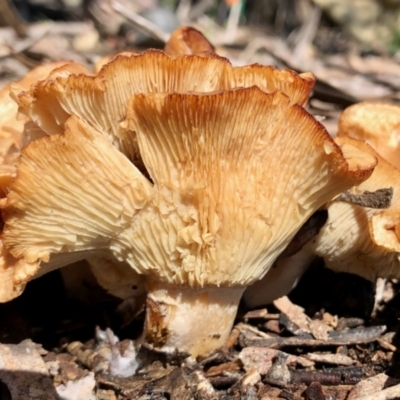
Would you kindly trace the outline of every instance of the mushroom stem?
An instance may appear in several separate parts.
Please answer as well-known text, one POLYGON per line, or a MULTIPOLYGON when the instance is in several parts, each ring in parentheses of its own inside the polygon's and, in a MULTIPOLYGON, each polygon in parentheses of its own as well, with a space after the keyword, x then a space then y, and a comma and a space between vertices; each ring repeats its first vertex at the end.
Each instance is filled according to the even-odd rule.
POLYGON ((147 308, 144 332, 144 341, 161 351, 172 352, 177 349, 181 352, 187 352, 193 357, 208 354, 224 345, 229 335, 233 325, 239 303, 245 287, 208 287, 197 289, 186 287, 175 286, 157 282, 151 282, 148 286, 147 308))

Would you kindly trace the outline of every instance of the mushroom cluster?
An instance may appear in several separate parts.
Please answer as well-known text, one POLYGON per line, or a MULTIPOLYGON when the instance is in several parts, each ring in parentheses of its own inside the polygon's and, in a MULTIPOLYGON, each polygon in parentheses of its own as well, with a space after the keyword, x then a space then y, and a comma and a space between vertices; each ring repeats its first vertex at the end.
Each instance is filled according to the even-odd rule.
POLYGON ((312 75, 257 65, 234 68, 229 61, 199 47, 194 49, 186 37, 177 35, 173 40, 186 40, 187 55, 176 54, 185 46, 170 46, 170 54, 152 49, 141 54, 124 53, 112 58, 96 75, 76 63, 62 67, 28 88, 12 89, 21 114, 28 120, 29 131, 16 166, 18 175, 7 185, 6 195, 1 201, 3 227, 0 269, 0 301, 7 301, 19 295, 27 282, 52 270, 82 259, 88 260, 99 283, 111 293, 123 297, 134 295, 134 287, 144 287, 147 294, 145 326, 142 341, 160 350, 186 352, 192 356, 205 355, 222 346, 229 335, 244 289, 265 275, 304 223, 318 210, 344 191, 360 184, 370 176, 378 158, 354 143, 334 141, 319 122, 304 109, 315 79, 312 75))

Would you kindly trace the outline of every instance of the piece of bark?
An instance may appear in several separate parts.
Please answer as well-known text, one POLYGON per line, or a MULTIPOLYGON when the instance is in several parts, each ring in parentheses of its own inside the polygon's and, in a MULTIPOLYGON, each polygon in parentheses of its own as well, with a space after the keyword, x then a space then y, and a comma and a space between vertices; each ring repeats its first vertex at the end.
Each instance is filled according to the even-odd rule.
POLYGON ((229 371, 232 372, 240 371, 241 367, 239 363, 240 362, 229 362, 225 363, 213 366, 206 371, 205 376, 208 377, 212 377, 216 376, 221 375, 225 372, 229 371))
MULTIPOLYGON (((283 326, 287 331, 296 336, 300 336, 306 334, 311 332, 308 328, 308 322, 307 324, 307 328, 306 330, 299 327, 289 316, 282 312, 279 319, 279 324, 283 326)), ((303 327, 304 328, 305 324, 303 327)))
POLYGON ((298 363, 304 366, 303 361, 309 367, 315 364, 303 357, 288 354, 278 350, 268 348, 252 347, 245 347, 240 353, 238 357, 242 363, 245 370, 248 374, 252 371, 257 371, 261 375, 266 375, 274 363, 274 360, 278 357, 284 357, 286 364, 292 365, 296 365, 298 363))
POLYGON ((243 331, 239 340, 242 347, 251 346, 266 347, 281 348, 286 346, 290 347, 297 346, 311 347, 326 346, 336 346, 356 344, 369 343, 379 338, 386 329, 386 326, 374 326, 372 327, 351 329, 344 331, 330 331, 328 340, 321 340, 313 339, 312 335, 306 336, 301 336, 284 338, 280 337, 262 338, 255 337, 247 338, 243 331))
POLYGON ((359 318, 353 318, 355 317, 350 318, 346 318, 342 317, 344 318, 340 318, 337 324, 336 330, 343 330, 347 328, 355 328, 359 326, 364 324, 365 322, 363 319, 359 318))
POLYGON ((378 392, 382 390, 390 378, 389 376, 383 373, 374 376, 366 379, 356 384, 349 394, 347 400, 355 400, 363 396, 371 395, 378 392))
POLYGON ((332 327, 329 327, 324 321, 317 319, 309 321, 309 327, 311 332, 315 339, 324 340, 328 340, 329 338, 329 332, 332 331, 332 327))
POLYGON ((151 388, 156 384, 154 383, 160 381, 165 377, 171 373, 176 367, 169 366, 165 369, 160 362, 156 362, 149 366, 145 371, 138 373, 134 376, 129 378, 124 378, 102 374, 97 375, 97 382, 103 386, 114 390, 120 392, 125 396, 135 398, 146 388, 151 388))
POLYGON ((381 390, 369 395, 364 395, 364 394, 357 397, 354 397, 353 400, 398 400, 400 397, 400 384, 388 388, 383 390, 381 390))
POLYGON ((294 324, 298 326, 301 331, 310 333, 309 324, 310 319, 304 312, 303 308, 292 303, 287 296, 283 296, 273 302, 274 306, 280 311, 285 314, 290 321, 294 324))
POLYGON ((45 363, 39 353, 37 347, 31 340, 27 339, 17 345, 12 345, 0 344, 0 381, 6 385, 11 395, 11 400, 55 400, 59 399, 54 388, 52 380, 46 367, 45 363))
POLYGON ((203 372, 199 370, 192 372, 190 377, 189 384, 191 388, 196 400, 218 400, 219 396, 212 385, 206 377, 205 377, 203 372))
POLYGON ((356 364, 357 362, 350 357, 345 355, 336 353, 337 354, 325 354, 309 353, 305 356, 310 360, 319 363, 323 363, 327 364, 338 365, 348 366, 356 364))
POLYGON ((327 368, 323 370, 314 370, 310 371, 296 370, 291 371, 290 383, 301 383, 309 385, 313 382, 318 382, 322 385, 329 385, 327 386, 346 384, 346 385, 355 384, 361 381, 365 374, 365 369, 361 367, 340 367, 336 368, 327 368))
POLYGON ((337 315, 333 315, 327 312, 324 312, 322 316, 322 321, 329 326, 335 329, 337 329, 336 328, 338 324, 338 317, 337 315))
POLYGON ((255 310, 249 311, 243 317, 245 321, 249 319, 257 319, 274 320, 278 320, 280 316, 280 314, 272 314, 268 313, 268 310, 264 308, 264 309, 255 310))
POLYGON ((251 371, 247 373, 246 374, 242 379, 242 385, 243 387, 247 387, 254 386, 261 381, 261 375, 256 371, 251 371))
POLYGON ((287 365, 287 360, 289 356, 283 353, 281 353, 276 356, 274 363, 268 371, 265 377, 267 381, 278 382, 284 385, 288 383, 291 379, 291 373, 287 365))
POLYGON ((392 200, 394 191, 392 187, 388 188, 379 189, 373 192, 366 191, 361 194, 356 195, 346 191, 340 194, 336 200, 337 201, 341 201, 365 207, 377 209, 386 209, 390 207, 392 200))
POLYGON ((213 386, 216 390, 223 390, 228 388, 235 384, 240 378, 241 380, 241 375, 238 373, 230 373, 226 375, 228 376, 219 376, 210 378, 209 380, 213 386))
MULTIPOLYGON (((263 324, 263 326, 266 330, 276 334, 280 334, 282 330, 282 329, 278 320, 270 320, 263 324)), ((283 315, 282 313, 281 315, 283 315)))
POLYGON ((305 392, 305 396, 307 400, 326 400, 326 398, 323 392, 321 384, 318 382, 312 382, 306 390, 305 392))
POLYGON ((226 352, 230 351, 228 350, 230 349, 237 345, 239 339, 240 333, 240 329, 239 329, 235 326, 232 330, 227 340, 223 349, 226 352))
POLYGON ((243 333, 245 332, 247 337, 262 338, 268 339, 274 337, 276 337, 262 331, 251 325, 242 323, 238 323, 235 327, 234 329, 238 329, 239 333, 243 333))
POLYGON ((97 400, 117 400, 117 397, 114 391, 110 390, 104 390, 100 389, 96 391, 96 394, 97 400))

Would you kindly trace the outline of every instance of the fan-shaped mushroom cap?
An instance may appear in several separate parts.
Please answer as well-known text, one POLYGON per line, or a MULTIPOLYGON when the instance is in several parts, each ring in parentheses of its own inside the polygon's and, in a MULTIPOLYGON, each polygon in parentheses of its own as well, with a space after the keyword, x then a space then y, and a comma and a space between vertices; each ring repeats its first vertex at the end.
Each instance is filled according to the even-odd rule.
POLYGON ((133 51, 124 51, 119 53, 102 57, 96 62, 94 66, 94 70, 95 74, 98 74, 105 65, 113 61, 118 57, 130 57, 135 56, 140 54, 140 53, 133 51))
POLYGON ((357 139, 364 140, 369 144, 384 158, 398 168, 400 168, 400 107, 394 104, 373 102, 363 102, 348 107, 342 114, 339 120, 338 136, 349 136, 357 139))
POLYGON ((34 276, 38 269, 37 263, 28 263, 21 259, 17 259, 10 255, 5 249, 1 241, 0 242, 0 277, 1 281, 0 288, 0 302, 8 301, 20 295, 24 289, 26 284, 26 280, 28 276, 34 276))
POLYGON ((33 91, 19 93, 20 110, 25 112, 35 123, 48 134, 61 133, 65 122, 72 114, 83 119, 110 138, 118 148, 131 159, 140 163, 139 150, 136 145, 135 135, 127 135, 120 123, 125 117, 126 106, 129 99, 134 93, 163 92, 169 93, 180 92, 209 92, 256 85, 266 92, 280 90, 287 94, 293 103, 305 104, 315 81, 313 76, 307 75, 302 77, 289 70, 279 71, 272 68, 255 65, 233 69, 228 60, 211 54, 204 56, 183 56, 172 59, 160 51, 151 50, 136 56, 119 56, 103 67, 96 77, 87 76, 82 74, 66 78, 48 79, 35 86, 33 91))
POLYGON ((246 285, 257 279, 285 247, 296 231, 313 212, 339 192, 366 178, 373 168, 375 160, 372 156, 361 165, 351 152, 351 168, 338 148, 319 124, 301 108, 291 105, 289 99, 280 93, 268 95, 256 88, 206 95, 188 94, 184 95, 146 94, 134 96, 128 109, 128 126, 137 136, 145 166, 154 183, 154 187, 109 140, 85 123, 74 117, 68 121, 66 133, 37 140, 25 148, 20 161, 18 177, 12 185, 3 214, 5 225, 3 241, 14 257, 22 257, 28 262, 49 261, 51 254, 110 249, 118 259, 128 262, 138 273, 154 275, 158 280, 191 286, 218 285, 246 285))
MULTIPOLYGON (((52 259, 61 260, 63 254, 69 257, 75 253, 86 258, 107 252, 139 274, 146 276, 149 293, 145 340, 164 349, 180 348, 194 355, 207 353, 222 345, 229 333, 240 297, 246 285, 263 276, 303 223, 314 211, 339 193, 368 178, 377 160, 351 146, 338 147, 319 123, 301 107, 293 104, 288 97, 279 92, 269 94, 253 87, 206 94, 150 93, 134 95, 127 107, 126 135, 135 136, 150 181, 114 146, 111 138, 74 115, 66 121, 66 133, 44 137, 31 143, 22 151, 17 177, 11 185, 3 211, 5 225, 2 242, 14 257, 39 265, 42 272, 53 266, 52 259), (209 313, 218 321, 211 332, 204 316, 209 313), (183 334, 196 327, 196 336, 183 334)), ((112 277, 113 290, 118 291, 118 278, 112 277)), ((34 277, 27 271, 25 282, 34 277)), ((107 275, 103 273, 102 278, 107 286, 107 275)))
POLYGON ((370 280, 374 280, 379 277, 390 278, 398 278, 400 274, 400 171, 387 162, 365 142, 342 136, 335 140, 341 146, 349 144, 378 158, 378 163, 370 178, 349 191, 353 194, 361 194, 367 191, 374 192, 383 188, 393 188, 393 198, 389 209, 375 209, 340 201, 335 201, 330 204, 328 209, 329 215, 328 222, 321 230, 318 236, 304 248, 323 258, 326 266, 336 271, 353 273, 370 280))
MULTIPOLYGON (((203 34, 194 28, 190 27, 181 27, 173 32, 165 45, 164 50, 166 54, 172 57, 186 55, 198 55, 206 52, 215 53, 215 50, 211 43, 205 38, 203 34)), ((102 57, 95 65, 94 68, 95 73, 97 73, 107 64, 120 56, 124 56, 128 57, 141 54, 134 51, 124 51, 117 54, 102 57)))
POLYGON ((27 119, 18 115, 18 104, 11 98, 13 90, 24 91, 29 90, 37 81, 42 80, 48 77, 52 70, 63 66, 67 62, 56 62, 42 65, 32 70, 16 83, 12 83, 3 88, 0 92, 0 185, 0 197, 4 197, 6 192, 6 188, 10 181, 14 178, 16 173, 14 165, 19 154, 19 150, 23 139, 23 132, 27 119))
POLYGON ((214 46, 207 40, 203 34, 194 28, 186 26, 178 29, 173 32, 170 37, 163 50, 170 56, 191 55, 200 54, 206 52, 215 52, 214 46))
MULTIPOLYGON (((350 172, 341 152, 327 137, 325 131, 300 107, 291 106, 288 98, 279 93, 267 95, 256 88, 205 96, 149 94, 134 96, 128 109, 128 127, 136 133, 143 160, 150 177, 160 191, 156 197, 159 220, 154 219, 152 214, 145 218, 146 212, 153 213, 150 209, 143 212, 143 225, 134 241, 145 249, 146 233, 154 229, 169 238, 175 229, 172 243, 177 243, 176 256, 171 258, 172 249, 154 239, 154 252, 144 252, 145 264, 157 266, 168 263, 165 271, 157 267, 158 280, 164 273, 166 281, 176 284, 187 282, 194 286, 213 285, 247 285, 262 275, 287 245, 289 239, 313 212, 330 199, 344 182, 338 175, 357 180, 365 173, 350 172), (162 210, 167 210, 174 227, 165 224, 162 210)), ((366 156, 365 166, 369 169, 376 164, 374 157, 366 156)))

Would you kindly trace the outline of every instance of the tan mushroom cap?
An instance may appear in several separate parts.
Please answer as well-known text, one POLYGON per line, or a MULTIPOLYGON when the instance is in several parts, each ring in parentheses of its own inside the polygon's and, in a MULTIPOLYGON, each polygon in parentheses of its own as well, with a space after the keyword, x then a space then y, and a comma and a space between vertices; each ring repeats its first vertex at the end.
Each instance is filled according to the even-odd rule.
POLYGON ((328 221, 315 239, 305 246, 305 249, 323 258, 327 267, 336 271, 353 273, 373 281, 379 277, 390 278, 398 278, 400 274, 400 171, 395 168, 364 142, 342 136, 334 140, 340 145, 349 144, 378 158, 378 163, 370 178, 349 191, 354 194, 361 194, 366 191, 374 192, 379 189, 393 187, 394 193, 390 209, 374 209, 339 201, 332 202, 328 208, 329 216, 328 221))
POLYGON ((32 85, 49 77, 54 78, 57 76, 67 76, 64 72, 60 71, 66 71, 65 64, 68 64, 69 73, 82 73, 83 69, 74 68, 72 72, 70 66, 71 64, 65 61, 60 61, 41 65, 28 72, 24 77, 17 82, 10 83, 0 91, 0 140, 1 138, 0 154, 3 158, 9 147, 2 145, 3 141, 7 140, 19 147, 20 141, 20 137, 23 131, 25 122, 22 118, 18 118, 18 106, 11 96, 14 91, 29 91, 32 85))
POLYGON ((348 107, 342 114, 339 120, 338 136, 349 136, 357 139, 364 140, 369 144, 384 158, 398 168, 400 168, 400 106, 388 103, 370 102, 363 102, 348 107))
MULTIPOLYGON (((164 47, 164 52, 171 57, 186 55, 198 55, 206 52, 215 53, 215 50, 211 43, 207 40, 201 32, 191 27, 181 27, 173 32, 164 47)), ((94 67, 94 71, 96 74, 107 64, 120 56, 124 56, 129 57, 139 55, 140 53, 133 51, 124 51, 119 53, 102 57, 99 61, 97 61, 94 67)))
POLYGON ((116 54, 110 55, 109 55, 102 57, 95 63, 94 68, 94 74, 98 74, 104 66, 113 61, 117 58, 122 56, 123 57, 131 57, 139 55, 140 53, 133 51, 123 51, 116 54))
POLYGON ((198 287, 209 285, 247 285, 263 275, 307 218, 323 204, 339 193, 368 177, 375 164, 375 157, 364 159, 362 165, 354 162, 356 158, 352 151, 349 163, 319 123, 300 107, 291 104, 288 98, 280 93, 266 94, 255 87, 208 95, 188 94, 146 94, 133 96, 128 109, 128 127, 136 133, 144 163, 154 183, 154 187, 107 138, 76 117, 69 119, 65 134, 45 137, 30 144, 23 150, 16 179, 11 186, 3 212, 5 224, 3 239, 5 245, 12 255, 31 263, 49 262, 52 255, 75 252, 94 254, 109 249, 118 260, 127 262, 135 271, 161 281, 198 287))
POLYGON ((143 225, 135 235, 135 243, 144 249, 141 257, 146 259, 145 265, 154 266, 156 276, 172 283, 196 286, 213 285, 247 285, 262 276, 286 246, 297 230, 312 213, 341 190, 339 186, 348 185, 349 181, 362 181, 370 173, 376 162, 375 158, 367 155, 359 163, 353 148, 348 162, 321 126, 300 107, 291 105, 289 99, 280 93, 268 95, 256 88, 211 95, 166 95, 158 94, 134 96, 128 109, 128 127, 136 132, 143 159, 149 174, 159 191, 153 202, 159 212, 160 220, 153 219, 153 210, 147 209, 142 212, 143 225), (175 249, 157 241, 155 236, 151 252, 145 250, 148 233, 155 230, 178 245, 175 249), (175 226, 164 223, 164 212, 168 213, 168 218, 175 226), (166 265, 165 271, 157 266, 166 265))
POLYGON ((54 62, 42 65, 30 71, 21 79, 15 83, 11 83, 4 87, 0 92, 0 185, 0 197, 4 197, 6 192, 6 188, 11 180, 15 177, 16 173, 14 165, 19 154, 19 150, 24 139, 23 138, 24 127, 28 119, 18 116, 18 105, 12 98, 13 90, 27 90, 38 81, 47 78, 51 71, 64 65, 67 62, 54 62))
POLYGON ((126 224, 130 225, 137 209, 142 208, 144 200, 151 196, 153 190, 151 185, 125 157, 115 149, 109 141, 97 133, 88 125, 73 117, 66 123, 66 132, 62 135, 46 136, 31 143, 22 150, 17 177, 12 184, 3 213, 5 224, 3 235, 5 245, 16 258, 22 258, 28 263, 37 265, 37 269, 30 269, 24 278, 23 283, 33 278, 81 259, 92 257, 95 249, 100 257, 114 246, 111 236, 116 235, 116 240, 126 224))
POLYGON ((20 109, 48 134, 61 133, 65 122, 72 114, 80 117, 112 140, 117 147, 132 160, 140 164, 140 156, 134 135, 127 135, 120 123, 125 117, 126 104, 131 96, 136 93, 164 92, 168 93, 183 92, 209 92, 256 85, 266 92, 282 91, 287 94, 293 103, 305 104, 316 79, 310 75, 300 76, 289 70, 280 71, 273 68, 256 65, 234 69, 227 60, 212 54, 205 56, 184 56, 172 58, 160 51, 150 50, 140 55, 134 56, 119 56, 109 63, 94 77, 82 74, 65 78, 49 79, 42 82, 29 92, 21 92, 19 96, 20 109))
POLYGON ((215 51, 214 47, 205 37, 201 32, 196 29, 192 27, 185 26, 178 29, 173 32, 170 37, 164 48, 165 53, 171 56, 189 55, 193 55, 200 54, 206 52, 214 53, 215 51))
POLYGON ((1 283, 0 288, 0 302, 3 302, 11 300, 20 295, 25 288, 27 277, 34 276, 38 269, 37 263, 30 264, 21 259, 16 259, 9 254, 4 248, 2 243, 0 240, 0 279, 1 283))

